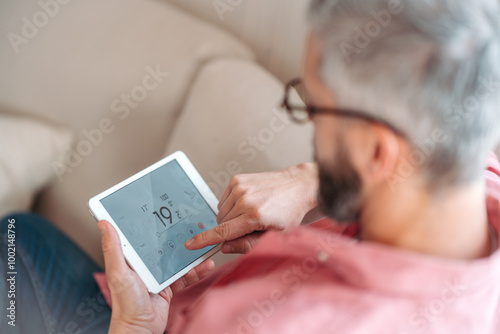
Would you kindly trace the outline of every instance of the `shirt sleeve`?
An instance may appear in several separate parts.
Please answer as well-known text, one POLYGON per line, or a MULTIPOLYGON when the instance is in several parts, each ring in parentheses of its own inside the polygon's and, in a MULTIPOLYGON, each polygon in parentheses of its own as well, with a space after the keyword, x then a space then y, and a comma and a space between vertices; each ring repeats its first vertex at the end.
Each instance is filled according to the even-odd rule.
POLYGON ((486 184, 487 194, 496 198, 500 200, 500 164, 497 157, 494 153, 490 153, 490 155, 488 158, 487 167, 485 172, 486 180, 486 184))

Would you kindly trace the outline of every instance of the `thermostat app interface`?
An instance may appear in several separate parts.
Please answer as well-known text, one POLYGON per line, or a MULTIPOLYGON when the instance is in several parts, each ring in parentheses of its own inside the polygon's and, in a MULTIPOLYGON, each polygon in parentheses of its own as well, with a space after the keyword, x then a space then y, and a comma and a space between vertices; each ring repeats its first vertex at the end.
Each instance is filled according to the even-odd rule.
POLYGON ((174 160, 159 168, 101 200, 102 204, 122 231, 155 278, 157 282, 161 284, 198 258, 216 246, 210 246, 199 250, 191 251, 184 248, 184 242, 196 235, 217 225, 215 214, 183 170, 175 159, 174 160))

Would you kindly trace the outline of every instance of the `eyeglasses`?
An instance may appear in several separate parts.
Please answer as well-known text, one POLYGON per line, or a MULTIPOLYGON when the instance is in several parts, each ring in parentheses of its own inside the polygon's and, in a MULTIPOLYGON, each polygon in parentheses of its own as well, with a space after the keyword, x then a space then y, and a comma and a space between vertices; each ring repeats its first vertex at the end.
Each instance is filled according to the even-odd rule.
POLYGON ((295 123, 302 124, 312 120, 313 116, 319 114, 327 114, 344 117, 359 118, 372 123, 376 123, 386 127, 398 135, 405 138, 406 136, 403 132, 386 121, 379 118, 360 111, 335 108, 327 108, 311 106, 308 102, 307 94, 303 86, 302 78, 297 78, 290 81, 285 87, 285 93, 282 106, 287 112, 289 116, 295 123))

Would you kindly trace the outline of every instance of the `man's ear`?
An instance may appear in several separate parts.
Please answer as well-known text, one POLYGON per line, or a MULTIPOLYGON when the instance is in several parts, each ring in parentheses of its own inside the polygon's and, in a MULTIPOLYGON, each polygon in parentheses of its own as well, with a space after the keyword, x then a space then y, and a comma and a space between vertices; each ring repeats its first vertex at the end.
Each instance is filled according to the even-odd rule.
POLYGON ((364 146, 352 151, 363 155, 357 158, 356 164, 364 185, 370 187, 387 181, 388 176, 392 175, 396 169, 398 164, 398 160, 401 153, 401 139, 395 133, 383 126, 375 124, 370 124, 362 134, 364 140, 356 141, 364 146))

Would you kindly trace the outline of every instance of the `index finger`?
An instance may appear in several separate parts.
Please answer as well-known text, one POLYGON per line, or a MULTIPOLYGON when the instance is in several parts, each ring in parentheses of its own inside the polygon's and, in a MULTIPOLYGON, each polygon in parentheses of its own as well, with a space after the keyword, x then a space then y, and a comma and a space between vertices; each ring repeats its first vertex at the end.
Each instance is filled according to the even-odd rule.
POLYGON ((244 215, 237 217, 234 219, 219 225, 205 232, 200 233, 185 243, 185 247, 190 250, 200 249, 208 246, 222 243, 226 241, 233 240, 250 233, 255 232, 251 225, 247 221, 244 215))

